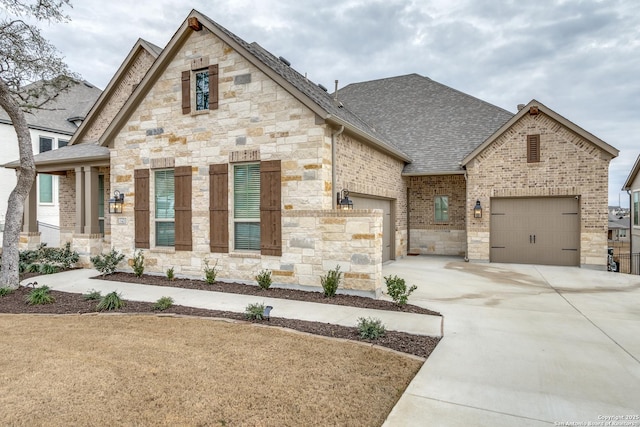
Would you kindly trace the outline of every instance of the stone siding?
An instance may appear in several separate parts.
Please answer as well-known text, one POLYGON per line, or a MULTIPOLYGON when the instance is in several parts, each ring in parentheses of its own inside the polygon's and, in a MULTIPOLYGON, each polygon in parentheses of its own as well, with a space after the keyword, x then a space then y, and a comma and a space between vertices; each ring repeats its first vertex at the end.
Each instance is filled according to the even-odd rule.
MULTIPOLYGON (((375 293, 380 287, 381 249, 377 243, 381 228, 380 215, 354 211, 344 214, 333 209, 333 190, 331 186, 331 129, 324 124, 316 124, 316 115, 288 92, 207 30, 203 29, 190 35, 120 130, 111 146, 111 188, 125 194, 124 212, 112 226, 112 245, 132 258, 134 250, 134 169, 151 169, 150 190, 150 250, 145 250, 145 268, 146 272, 163 274, 172 266, 178 275, 202 277, 205 258, 212 265, 217 262, 220 279, 252 281, 260 269, 272 269, 275 282, 303 286, 320 286, 320 276, 337 263, 343 267, 346 288, 375 293), (233 227, 230 223, 230 254, 211 253, 209 247, 209 165, 233 163, 245 159, 253 161, 281 160, 281 186, 283 255, 279 257, 233 250, 233 227), (192 201, 193 251, 182 251, 154 246, 153 168, 163 165, 192 166, 192 201), (181 104, 181 72, 191 69, 192 60, 200 58, 219 67, 219 107, 213 110, 183 114, 181 104)), ((229 219, 233 218, 233 193, 229 189, 229 219)))
POLYGON ((468 257, 472 260, 488 261, 490 250, 490 202, 492 197, 524 197, 579 196, 581 221, 580 238, 580 264, 600 268, 606 266, 607 233, 608 223, 608 170, 610 155, 541 112, 536 116, 525 115, 467 165, 468 181, 468 193, 466 211, 469 216, 467 232, 468 257), (527 163, 527 135, 540 134, 540 162, 527 163), (483 206, 483 217, 475 220, 472 213, 477 199, 483 206))
POLYGON ((466 255, 466 237, 465 224, 466 202, 466 183, 463 175, 409 176, 409 214, 410 244, 409 253, 462 256, 466 255), (448 208, 449 220, 445 222, 435 222, 435 196, 448 196, 448 208))
POLYGON ((404 165, 403 161, 394 158, 342 132, 337 138, 336 153, 336 187, 334 194, 343 189, 347 189, 352 193, 362 196, 373 196, 391 200, 394 219, 392 226, 395 237, 395 257, 401 257, 407 254, 407 186, 406 179, 401 176, 404 165))

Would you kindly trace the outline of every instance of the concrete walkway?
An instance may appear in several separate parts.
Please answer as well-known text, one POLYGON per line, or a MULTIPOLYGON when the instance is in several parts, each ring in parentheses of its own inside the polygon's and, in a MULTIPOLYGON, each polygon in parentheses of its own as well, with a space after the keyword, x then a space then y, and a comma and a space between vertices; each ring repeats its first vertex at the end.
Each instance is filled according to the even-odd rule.
POLYGON ((54 290, 75 293, 86 293, 92 289, 99 291, 104 295, 114 291, 121 293, 122 298, 134 301, 154 302, 165 295, 173 298, 175 304, 199 308, 243 313, 249 303, 260 303, 273 306, 271 316, 335 324, 352 327, 357 325, 358 318, 363 317, 379 318, 387 329, 422 335, 441 336, 442 317, 333 305, 228 293, 145 285, 94 279, 100 273, 91 269, 79 269, 56 274, 40 276, 22 281, 23 285, 35 279, 39 286, 45 285, 54 290))
POLYGON ((388 417, 385 426, 514 426, 581 425, 623 425, 640 426, 640 357, 640 277, 585 269, 545 266, 464 263, 458 258, 409 257, 384 266, 384 275, 396 274, 419 287, 409 302, 436 310, 444 314, 444 338, 421 369, 388 417), (609 418, 623 415, 636 419, 609 418))

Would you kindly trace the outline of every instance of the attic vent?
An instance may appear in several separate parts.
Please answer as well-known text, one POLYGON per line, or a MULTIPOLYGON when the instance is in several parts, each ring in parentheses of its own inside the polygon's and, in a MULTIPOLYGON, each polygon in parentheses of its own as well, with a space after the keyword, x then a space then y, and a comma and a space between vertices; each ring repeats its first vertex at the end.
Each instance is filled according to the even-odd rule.
POLYGON ((288 66, 292 66, 291 65, 290 61, 289 61, 285 58, 281 56, 280 55, 279 59, 281 62, 288 66))
POLYGON ((321 84, 316 85, 321 89, 326 92, 328 92, 328 89, 324 86, 321 84))

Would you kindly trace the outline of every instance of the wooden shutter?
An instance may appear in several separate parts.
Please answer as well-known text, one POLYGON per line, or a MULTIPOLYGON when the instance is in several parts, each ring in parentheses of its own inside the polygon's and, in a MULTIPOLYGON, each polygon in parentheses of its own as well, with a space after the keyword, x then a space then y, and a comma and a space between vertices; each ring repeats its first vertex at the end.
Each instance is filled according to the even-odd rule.
POLYGON ((214 64, 209 66, 208 70, 209 78, 209 110, 218 109, 218 97, 219 99, 218 90, 219 86, 218 81, 219 79, 218 64, 214 64))
POLYGON ((540 134, 534 135, 527 135, 527 162, 531 163, 540 161, 540 134))
POLYGON ((182 114, 189 114, 191 111, 191 103, 190 96, 191 88, 190 79, 191 75, 191 71, 183 71, 182 74, 181 84, 182 86, 182 114))
POLYGON ((217 253, 229 253, 229 236, 228 193, 228 164, 217 164, 215 165, 210 165, 209 171, 210 177, 210 251, 217 253))
POLYGON ((138 169, 134 171, 134 190, 135 194, 134 211, 135 243, 135 248, 150 248, 149 229, 150 220, 149 215, 149 176, 150 174, 148 169, 138 169))
POLYGON ((175 203, 174 207, 175 213, 175 251, 192 251, 192 213, 191 209, 192 193, 192 170, 191 166, 175 167, 174 175, 175 181, 175 203))
POLYGON ((263 161, 260 165, 260 226, 261 254, 268 255, 282 256, 282 250, 281 207, 281 163, 279 159, 272 161, 263 161))

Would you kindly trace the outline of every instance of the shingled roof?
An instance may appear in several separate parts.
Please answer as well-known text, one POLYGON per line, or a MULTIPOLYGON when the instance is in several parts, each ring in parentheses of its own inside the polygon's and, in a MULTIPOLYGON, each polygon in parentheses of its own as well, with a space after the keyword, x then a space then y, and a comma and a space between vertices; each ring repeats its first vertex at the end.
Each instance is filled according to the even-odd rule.
POLYGON ((346 107, 364 120, 380 134, 410 156, 413 161, 405 166, 403 173, 407 175, 456 173, 463 173, 460 163, 465 157, 511 118, 513 114, 503 109, 417 74, 401 76, 351 84, 338 91, 338 98, 346 107))

